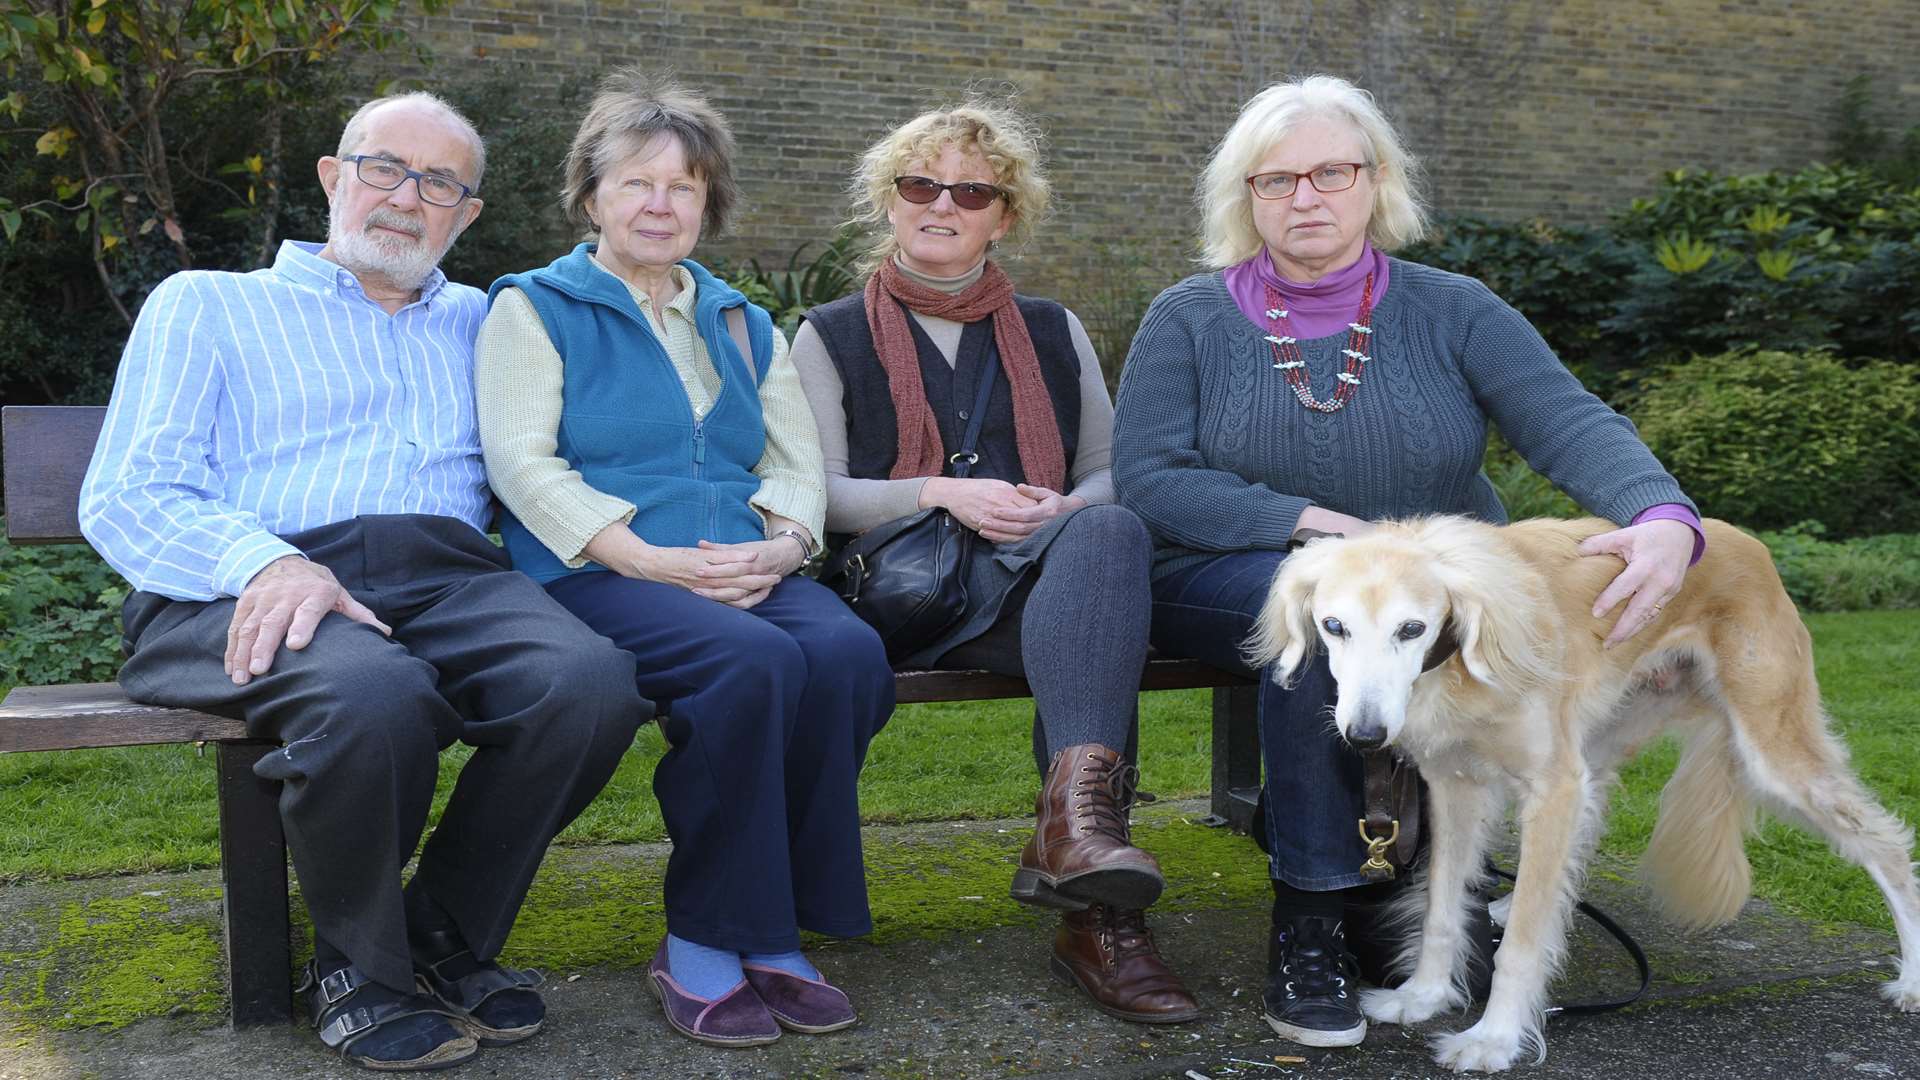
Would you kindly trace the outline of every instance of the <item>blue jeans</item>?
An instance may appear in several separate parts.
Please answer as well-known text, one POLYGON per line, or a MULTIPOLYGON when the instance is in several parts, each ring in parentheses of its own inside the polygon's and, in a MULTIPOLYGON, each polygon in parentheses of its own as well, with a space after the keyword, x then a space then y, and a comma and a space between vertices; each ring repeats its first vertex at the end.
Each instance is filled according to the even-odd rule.
MULTIPOLYGON (((1266 822, 1272 876, 1302 890, 1325 891, 1366 884, 1358 869, 1367 857, 1356 824, 1364 816, 1363 759, 1337 735, 1331 722, 1336 690, 1324 653, 1317 651, 1291 691, 1278 685, 1272 667, 1259 670, 1258 723, 1265 774, 1266 822)), ((1152 644, 1161 654, 1188 657, 1253 677, 1241 651, 1285 552, 1259 550, 1224 554, 1156 579, 1153 584, 1152 644)))

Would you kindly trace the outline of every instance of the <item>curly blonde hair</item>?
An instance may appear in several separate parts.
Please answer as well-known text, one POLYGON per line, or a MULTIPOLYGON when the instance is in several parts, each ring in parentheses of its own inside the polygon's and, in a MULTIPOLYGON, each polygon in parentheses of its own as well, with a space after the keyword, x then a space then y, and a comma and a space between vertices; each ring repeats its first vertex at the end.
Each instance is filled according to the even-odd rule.
POLYGON ((1036 122, 1008 102, 973 96, 960 105, 927 111, 887 133, 862 155, 850 186, 854 222, 871 237, 859 267, 868 273, 893 256, 899 248, 887 217, 896 195, 894 180, 912 166, 936 159, 949 143, 963 153, 977 153, 991 166, 996 185, 1004 191, 1012 224, 1004 241, 1014 247, 1029 241, 1051 204, 1051 186, 1041 163, 1042 134, 1036 122))
POLYGON ((1420 162, 1406 147, 1369 92, 1335 76, 1316 75, 1271 85, 1249 100, 1212 155, 1197 184, 1196 199, 1201 218, 1201 263, 1217 269, 1240 264, 1261 251, 1265 245, 1254 226, 1246 177, 1295 127, 1308 120, 1325 119, 1347 123, 1359 136, 1375 192, 1367 238, 1380 250, 1391 251, 1421 239, 1428 228, 1420 162))

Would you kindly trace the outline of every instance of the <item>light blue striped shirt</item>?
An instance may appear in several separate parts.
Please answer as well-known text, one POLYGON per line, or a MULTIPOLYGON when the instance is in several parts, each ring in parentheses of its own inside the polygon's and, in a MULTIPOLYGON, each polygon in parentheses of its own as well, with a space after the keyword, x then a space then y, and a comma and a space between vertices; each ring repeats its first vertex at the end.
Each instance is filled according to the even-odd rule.
POLYGON ((455 517, 483 530, 490 511, 472 390, 473 342, 487 309, 485 294, 433 272, 416 301, 391 316, 365 294, 350 271, 317 255, 319 245, 286 241, 272 267, 248 273, 185 271, 164 280, 145 302, 126 346, 103 428, 80 497, 81 531, 106 560, 137 588, 188 601, 234 596, 268 563, 297 551, 281 537, 366 514, 419 514, 455 517))

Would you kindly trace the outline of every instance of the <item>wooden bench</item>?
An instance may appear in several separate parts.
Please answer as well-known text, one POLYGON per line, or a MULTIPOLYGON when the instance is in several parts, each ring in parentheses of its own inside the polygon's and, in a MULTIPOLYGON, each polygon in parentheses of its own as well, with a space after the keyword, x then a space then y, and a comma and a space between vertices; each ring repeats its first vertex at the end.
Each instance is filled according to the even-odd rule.
MULTIPOLYGON (((278 744, 249 738, 239 721, 189 710, 142 705, 129 700, 116 683, 14 688, 0 705, 0 752, 39 751, 170 743, 212 743, 215 749, 225 923, 232 1025, 288 1022, 292 1018, 290 933, 286 848, 278 811, 279 784, 257 778, 252 766, 278 744)), ((17 544, 79 543, 77 496, 104 415, 101 407, 7 407, 0 411, 0 443, 4 447, 6 524, 9 540, 17 544)), ((1154 659, 1142 674, 1141 690, 1213 688, 1212 821, 1245 830, 1250 822, 1259 783, 1254 683, 1193 661, 1154 659)), ((1026 680, 979 671, 902 671, 895 678, 901 704, 1029 697, 1026 680)))

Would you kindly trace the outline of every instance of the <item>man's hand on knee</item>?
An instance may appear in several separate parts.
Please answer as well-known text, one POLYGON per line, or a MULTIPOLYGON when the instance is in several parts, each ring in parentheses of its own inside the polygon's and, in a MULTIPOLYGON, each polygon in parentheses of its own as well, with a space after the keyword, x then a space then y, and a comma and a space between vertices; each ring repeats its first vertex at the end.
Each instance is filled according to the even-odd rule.
POLYGON ((282 642, 291 650, 303 649, 311 640, 318 622, 329 612, 337 612, 350 619, 368 624, 390 637, 391 629, 343 588, 327 568, 299 556, 286 556, 266 566, 249 581, 237 601, 228 630, 224 669, 236 685, 245 685, 254 675, 265 674, 282 642))

